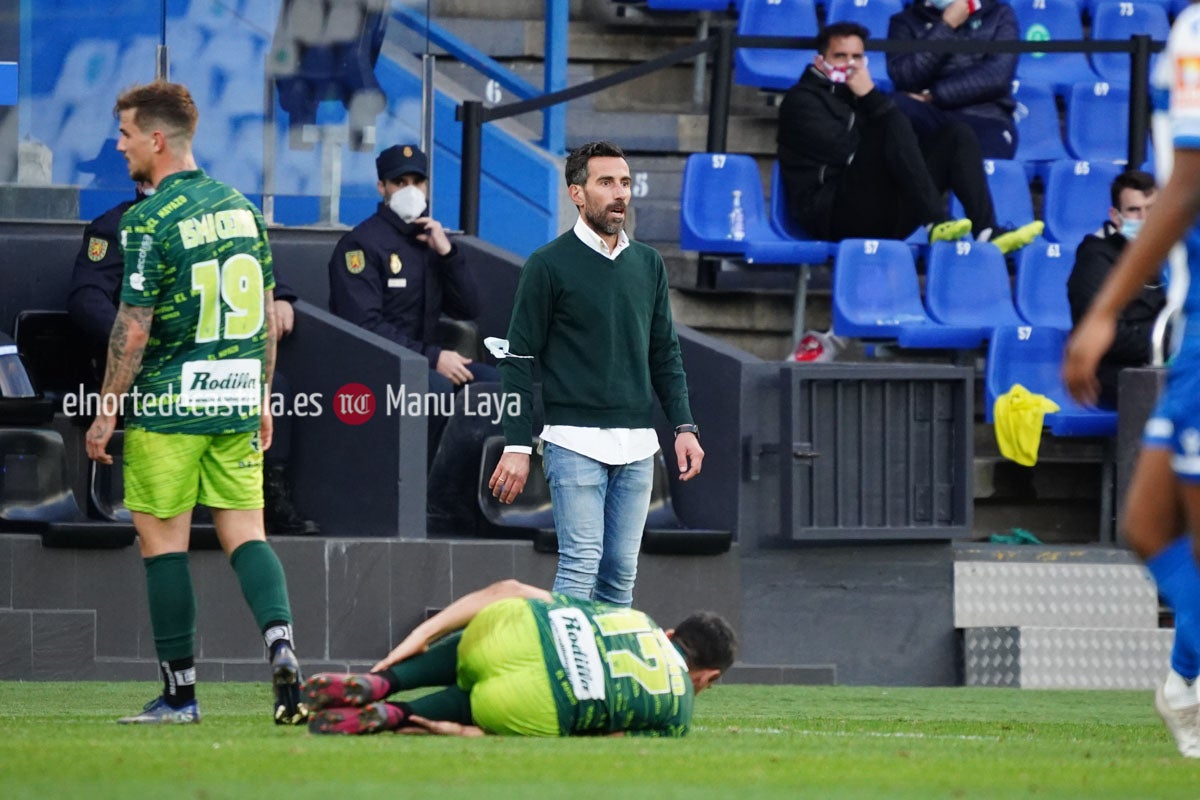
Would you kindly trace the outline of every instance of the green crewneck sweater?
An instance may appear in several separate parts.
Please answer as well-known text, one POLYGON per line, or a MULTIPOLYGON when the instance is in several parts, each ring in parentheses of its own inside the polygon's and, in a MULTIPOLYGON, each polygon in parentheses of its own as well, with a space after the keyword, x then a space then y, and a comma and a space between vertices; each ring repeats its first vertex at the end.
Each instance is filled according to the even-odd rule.
POLYGON ((507 445, 532 444, 532 390, 535 365, 540 372, 546 424, 607 428, 653 428, 655 394, 672 426, 692 423, 686 381, 671 313, 665 268, 661 257, 653 248, 634 241, 612 261, 584 244, 571 229, 530 255, 521 273, 508 334, 511 354, 532 355, 535 359, 507 358, 500 362, 504 391, 520 396, 520 415, 505 415, 504 428, 507 445))

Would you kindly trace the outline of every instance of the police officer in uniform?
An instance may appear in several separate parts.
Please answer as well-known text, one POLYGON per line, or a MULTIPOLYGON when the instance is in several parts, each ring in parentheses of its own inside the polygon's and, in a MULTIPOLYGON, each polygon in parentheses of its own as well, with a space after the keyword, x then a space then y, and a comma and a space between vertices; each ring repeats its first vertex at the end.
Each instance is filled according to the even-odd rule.
MULTIPOLYGON (((340 239, 329 264, 331 312, 426 357, 429 367, 429 391, 450 395, 468 382, 500 381, 495 367, 475 362, 450 349, 443 349, 436 341, 437 322, 442 313, 456 319, 469 320, 479 315, 480 303, 478 293, 459 248, 448 238, 441 223, 430 215, 428 206, 427 157, 415 144, 389 146, 376 159, 380 203, 376 212, 340 239)), ((430 419, 430 456, 446 420, 435 416, 430 419)))
POLYGON ((123 274, 123 253, 119 245, 118 230, 120 219, 127 209, 145 197, 143 184, 138 184, 135 198, 124 201, 104 212, 85 227, 82 245, 74 263, 67 303, 67 308, 70 318, 86 335, 91 349, 97 350, 100 357, 97 375, 102 376, 104 368, 104 356, 117 307, 116 303, 123 274))

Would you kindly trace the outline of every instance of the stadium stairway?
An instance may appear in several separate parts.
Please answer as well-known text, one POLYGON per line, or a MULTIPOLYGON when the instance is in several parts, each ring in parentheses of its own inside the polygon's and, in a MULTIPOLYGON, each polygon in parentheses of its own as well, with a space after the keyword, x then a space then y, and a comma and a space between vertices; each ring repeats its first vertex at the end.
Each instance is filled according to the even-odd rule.
MULTIPOLYGON (((681 176, 686 156, 705 149, 707 134, 707 103, 694 103, 692 65, 682 64, 568 103, 566 141, 568 148, 599 138, 613 139, 627 151, 634 180, 633 224, 635 236, 663 253, 673 289, 695 293, 698 271, 698 255, 679 250, 678 223, 681 176)), ((691 43, 695 36, 696 15, 629 8, 629 18, 618 17, 610 0, 576 0, 570 4, 568 86, 604 76, 691 43)), ((533 85, 541 86, 544 28, 541 5, 506 0, 440 0, 432 5, 436 22, 465 41, 481 49, 533 85)), ((728 292, 718 301, 695 300, 680 321, 723 338, 727 330, 741 341, 754 340, 751 351, 769 358, 782 358, 791 348, 791 320, 771 317, 748 329, 740 323, 761 300, 747 295, 784 294, 783 308, 787 309, 795 279, 791 271, 766 275, 759 268, 746 280, 745 291, 728 292)), ((775 154, 776 108, 756 89, 734 85, 732 91, 727 151, 754 154, 763 165, 764 186, 775 154)), ((514 100, 473 70, 445 56, 439 56, 438 70, 491 106, 514 100)), ((540 113, 515 118, 528 130, 530 140, 540 137, 540 113)), ((809 300, 819 307, 826 302, 819 292, 809 300)), ((559 222, 563 228, 571 211, 568 203, 559 222)))
POLYGON ((982 545, 956 547, 954 570, 954 626, 962 635, 963 685, 1053 689, 1153 689, 1165 677, 1173 636, 1172 629, 1159 627, 1159 607, 1155 587, 1146 569, 1129 552, 1109 549, 1060 547, 1040 548, 982 545))

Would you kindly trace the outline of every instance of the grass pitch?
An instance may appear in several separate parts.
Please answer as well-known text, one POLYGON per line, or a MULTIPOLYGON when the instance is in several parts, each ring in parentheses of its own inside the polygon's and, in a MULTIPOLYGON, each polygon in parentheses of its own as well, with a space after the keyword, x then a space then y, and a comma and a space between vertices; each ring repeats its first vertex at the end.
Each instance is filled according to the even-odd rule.
POLYGON ((719 685, 700 696, 693 734, 681 740, 615 739, 464 739, 386 735, 370 737, 311 736, 302 728, 276 727, 269 719, 269 688, 264 684, 204 684, 199 689, 204 720, 200 725, 157 728, 115 725, 115 717, 137 711, 158 689, 146 683, 0 683, 0 798, 21 798, 281 798, 430 798, 553 798, 627 800, 638 798, 941 798, 1200 798, 1200 761, 1181 759, 1153 711, 1150 692, 1065 692, 951 688, 752 687, 719 685))

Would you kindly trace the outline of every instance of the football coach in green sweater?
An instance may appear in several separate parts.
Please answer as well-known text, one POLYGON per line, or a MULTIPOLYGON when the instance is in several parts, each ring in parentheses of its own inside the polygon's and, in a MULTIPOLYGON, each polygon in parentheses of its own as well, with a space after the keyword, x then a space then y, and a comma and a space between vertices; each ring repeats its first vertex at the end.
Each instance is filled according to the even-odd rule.
POLYGON ((504 391, 520 396, 519 413, 504 417, 505 450, 488 484, 496 498, 511 504, 528 481, 532 448, 532 396, 534 364, 540 369, 545 422, 541 437, 559 549, 559 564, 552 591, 583 599, 630 606, 639 550, 651 495, 654 458, 660 446, 653 427, 655 396, 675 431, 674 449, 681 481, 700 473, 704 454, 690 410, 687 385, 669 303, 667 279, 662 256, 651 247, 629 239, 623 228, 631 196, 631 175, 622 150, 611 142, 586 143, 567 156, 565 178, 579 217, 572 228, 532 254, 522 269, 508 333, 508 356, 500 362, 504 391))

